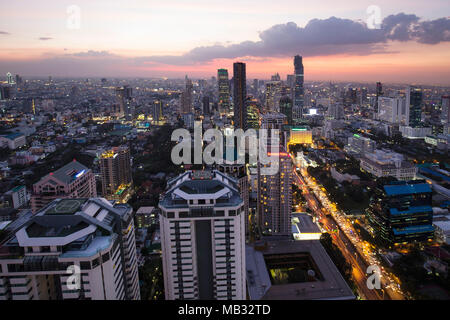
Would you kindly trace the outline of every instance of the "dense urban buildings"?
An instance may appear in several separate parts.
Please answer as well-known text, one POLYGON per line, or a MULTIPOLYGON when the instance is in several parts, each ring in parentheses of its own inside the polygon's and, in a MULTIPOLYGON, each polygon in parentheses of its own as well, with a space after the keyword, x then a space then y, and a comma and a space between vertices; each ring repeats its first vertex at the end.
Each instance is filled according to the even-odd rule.
POLYGON ((302 56, 298 55, 294 57, 294 70, 295 74, 294 75, 294 97, 293 101, 294 109, 295 119, 303 118, 304 98, 304 73, 303 60, 302 56))
POLYGON ((166 299, 234 299, 246 299, 245 248, 245 207, 235 180, 227 175, 217 171, 204 171, 196 172, 188 171, 168 182, 168 187, 159 204, 161 211, 160 220, 165 293, 166 299))
MULTIPOLYGON (((0 85, 0 299, 31 299, 254 300, 278 299, 285 300, 369 300, 442 298, 450 288, 447 281, 450 231, 449 86, 421 83, 422 77, 413 77, 405 83, 390 83, 380 68, 376 77, 365 81, 305 81, 304 67, 312 72, 305 75, 311 79, 327 57, 327 47, 311 50, 312 44, 273 60, 263 57, 234 57, 231 53, 253 44, 262 51, 283 50, 283 37, 272 43, 272 31, 261 33, 261 42, 213 46, 214 50, 199 48, 178 56, 156 56, 134 61, 133 68, 153 68, 157 60, 177 63, 158 75, 70 77, 62 78, 55 74, 30 77, 20 67, 3 70, 0 85), (242 151, 231 145, 237 129, 247 130, 259 140, 256 150, 249 142, 242 151), (366 281, 373 278, 369 267, 380 267, 381 289, 369 289, 366 281), (204 57, 226 47, 227 55, 210 61, 204 57), (182 163, 175 161, 176 147, 184 146, 182 163), (219 161, 211 163, 204 158, 211 148, 219 161), (81 267, 79 286, 69 272, 81 267), (310 54, 318 50, 326 55, 314 58, 310 54), (195 64, 189 67, 183 63, 186 58, 195 64), (258 159, 250 155, 257 150, 258 159)), ((106 51, 73 54, 69 46, 66 59, 77 57, 78 62, 114 59, 119 65, 123 60, 106 51)), ((352 60, 343 55, 336 78, 356 71, 352 60)), ((314 24, 309 24, 300 31, 308 33, 314 24)))

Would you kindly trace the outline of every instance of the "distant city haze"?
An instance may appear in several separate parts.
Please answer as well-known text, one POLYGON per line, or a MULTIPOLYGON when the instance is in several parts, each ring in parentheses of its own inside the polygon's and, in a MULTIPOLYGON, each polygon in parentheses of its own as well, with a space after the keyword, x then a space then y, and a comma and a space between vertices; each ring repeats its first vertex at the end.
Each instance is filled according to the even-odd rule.
POLYGON ((234 61, 246 62, 247 79, 266 79, 277 72, 284 78, 293 73, 292 56, 303 55, 307 81, 325 80, 338 81, 372 81, 450 85, 450 7, 447 0, 414 0, 342 1, 338 4, 330 0, 305 1, 297 0, 231 0, 226 2, 199 0, 186 2, 181 0, 157 1, 153 0, 99 1, 13 1, 0 0, 0 81, 9 72, 27 77, 35 76, 74 77, 181 77, 187 74, 194 78, 214 76, 219 68, 231 70, 234 61), (371 16, 366 10, 371 4, 379 7, 381 27, 373 29, 370 22, 371 16))

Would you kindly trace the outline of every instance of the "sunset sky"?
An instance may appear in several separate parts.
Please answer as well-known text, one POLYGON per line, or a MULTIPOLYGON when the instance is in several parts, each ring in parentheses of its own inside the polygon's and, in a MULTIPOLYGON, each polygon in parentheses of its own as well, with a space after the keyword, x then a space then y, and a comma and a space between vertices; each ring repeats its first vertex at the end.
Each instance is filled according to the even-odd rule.
POLYGON ((230 0, 226 1, 206 0, 129 0, 125 1, 111 0, 60 0, 56 1, 0 0, 0 80, 7 71, 24 76, 121 77, 181 77, 187 74, 193 78, 214 76, 218 67, 231 68, 233 61, 247 62, 248 78, 268 79, 271 74, 278 72, 284 77, 293 71, 292 57, 296 54, 304 55, 305 80, 360 81, 374 81, 450 85, 450 6, 448 0, 358 0, 354 1, 308 0, 230 0), (370 5, 379 6, 382 24, 380 29, 370 29, 370 16, 366 11, 370 5), (80 19, 76 20, 76 12, 69 10, 72 4, 80 9, 80 19))

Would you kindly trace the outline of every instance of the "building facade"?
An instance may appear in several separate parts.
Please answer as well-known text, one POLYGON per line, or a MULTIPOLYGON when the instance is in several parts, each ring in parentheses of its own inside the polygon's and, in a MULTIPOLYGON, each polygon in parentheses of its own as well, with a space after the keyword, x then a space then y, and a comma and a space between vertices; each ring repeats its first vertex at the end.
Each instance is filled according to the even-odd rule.
POLYGON ((88 198, 97 196, 95 177, 91 169, 74 160, 56 171, 50 173, 39 180, 38 182, 34 184, 31 199, 31 206, 34 213, 56 199, 65 198, 88 198))
POLYGON ((234 128, 237 129, 239 128, 245 130, 247 129, 247 119, 246 100, 247 96, 246 81, 246 67, 245 63, 237 62, 233 64, 234 70, 234 83, 233 87, 234 91, 233 100, 234 122, 234 128))
POLYGON ((279 169, 277 173, 270 175, 266 175, 262 174, 262 169, 267 165, 258 162, 258 183, 257 222, 261 233, 267 235, 274 235, 289 236, 291 233, 291 226, 292 198, 293 164, 290 155, 286 152, 284 148, 280 146, 278 154, 271 153, 269 148, 269 156, 278 156, 278 163, 279 169))
POLYGON ((432 224, 433 211, 432 208, 432 191, 430 185, 423 180, 409 181, 393 182, 378 186, 375 190, 375 195, 372 199, 367 211, 368 215, 368 219, 374 235, 381 242, 389 245, 405 243, 410 243, 415 241, 422 242, 433 239, 434 230, 432 224))
POLYGON ((378 119, 385 122, 392 124, 399 124, 406 125, 407 123, 406 99, 399 97, 378 97, 378 119))
POLYGON ((0 247, 0 300, 54 300, 66 299, 111 300, 140 300, 133 216, 133 209, 125 204, 113 205, 104 198, 92 198, 90 199, 57 199, 48 206, 31 217, 15 230, 11 230, 12 234, 0 247))
POLYGON ((196 172, 188 171, 168 182, 168 187, 159 204, 161 210, 160 223, 165 293, 166 300, 183 299, 232 299, 242 300, 246 298, 245 281, 245 241, 244 202, 240 197, 236 182, 233 178, 218 171, 204 171, 196 172))
POLYGON ((381 150, 376 150, 372 153, 366 153, 360 160, 360 168, 365 171, 370 173, 377 177, 387 177, 389 176, 394 177, 399 180, 410 180, 415 179, 418 170, 416 166, 412 163, 408 161, 405 161, 402 155, 397 153, 381 150))
POLYGON ((218 100, 219 112, 222 113, 226 113, 230 112, 230 86, 228 74, 228 70, 226 69, 218 69, 218 100))
POLYGON ((102 195, 109 200, 115 200, 121 202, 126 202, 131 195, 133 182, 132 181, 130 150, 127 146, 119 146, 121 147, 116 147, 103 153, 100 157, 100 166, 102 182, 102 195))
POLYGON ((293 89, 294 96, 293 101, 294 107, 294 112, 299 118, 303 117, 304 97, 304 70, 302 56, 298 55, 294 57, 294 91, 293 89))

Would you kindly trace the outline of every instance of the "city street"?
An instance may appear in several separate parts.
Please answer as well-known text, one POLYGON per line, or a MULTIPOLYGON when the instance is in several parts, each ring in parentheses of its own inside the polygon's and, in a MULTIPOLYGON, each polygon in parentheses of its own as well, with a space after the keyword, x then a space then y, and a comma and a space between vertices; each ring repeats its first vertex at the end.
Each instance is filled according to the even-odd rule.
POLYGON ((366 270, 369 265, 379 265, 373 254, 361 242, 358 238, 355 231, 349 224, 344 222, 345 219, 339 212, 330 202, 323 192, 317 197, 317 193, 321 191, 312 180, 308 178, 306 170, 302 170, 301 175, 294 169, 294 180, 297 185, 302 191, 304 196, 307 201, 309 206, 326 230, 330 232, 335 243, 341 251, 347 260, 353 267, 353 276, 362 298, 370 300, 375 300, 390 299, 401 300, 405 298, 398 288, 398 286, 390 276, 383 271, 382 267, 380 267, 382 275, 381 280, 382 290, 370 290, 367 286, 367 279, 366 270), (306 179, 309 183, 304 183, 306 179))

